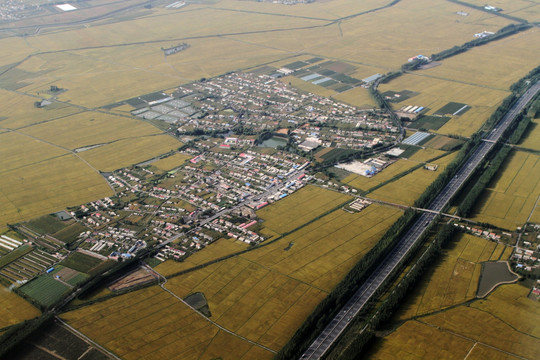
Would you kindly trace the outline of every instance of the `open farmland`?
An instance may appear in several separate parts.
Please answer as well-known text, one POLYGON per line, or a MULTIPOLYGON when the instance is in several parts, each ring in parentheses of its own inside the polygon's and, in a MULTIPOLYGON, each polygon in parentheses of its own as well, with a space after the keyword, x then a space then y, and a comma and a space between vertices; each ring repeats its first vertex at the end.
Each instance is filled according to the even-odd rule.
POLYGON ((308 186, 293 194, 271 206, 268 206, 258 211, 257 215, 264 220, 263 225, 274 232, 281 234, 288 232, 300 226, 351 199, 350 196, 313 186, 308 186))
POLYGON ((169 135, 157 135, 155 136, 146 136, 121 140, 96 148, 82 152, 80 156, 101 171, 110 171, 135 164, 175 149, 183 144, 169 135))
POLYGON ((146 136, 161 133, 158 129, 142 121, 112 115, 89 112, 85 112, 45 123, 31 126, 21 130, 24 133, 46 141, 72 150, 81 147, 90 145, 107 143, 121 139, 146 136))
POLYGON ((78 330, 124 359, 212 359, 229 356, 236 359, 271 359, 273 354, 234 336, 224 332, 207 321, 199 314, 189 308, 170 294, 158 287, 154 286, 63 314, 61 317, 78 330))
POLYGON ((481 262, 498 259, 504 249, 503 245, 497 250, 497 244, 485 239, 465 234, 458 234, 453 240, 446 245, 440 258, 435 264, 433 271, 429 271, 424 274, 406 300, 397 315, 399 319, 406 319, 446 308, 475 298, 481 271, 481 262))
MULTIPOLYGON (((1 113, 0 128, 16 129, 22 127, 43 122, 48 121, 81 112, 81 110, 66 104, 56 103, 45 108, 36 108, 34 104, 37 98, 7 91, 0 88, 0 107, 1 113)), ((0 77, 0 85, 1 83, 3 77, 0 77)))
POLYGON ((155 267, 156 271, 165 276, 187 269, 197 266, 227 255, 244 250, 249 246, 245 243, 241 242, 232 238, 227 239, 219 239, 206 247, 190 256, 185 260, 181 262, 177 262, 173 260, 168 260, 155 267))
POLYGON ((502 165, 500 170, 484 192, 474 210, 474 220, 491 223, 500 227, 512 230, 526 222, 535 205, 536 200, 540 192, 540 165, 539 156, 525 152, 517 151, 513 151, 502 165))
POLYGON ((63 298, 64 295, 70 291, 70 287, 59 281, 54 279, 50 274, 43 274, 22 286, 20 290, 24 295, 30 297, 39 304, 45 307, 51 306, 63 298))
MULTIPOLYGON (((11 223, 32 218, 38 215, 50 213, 60 210, 67 206, 71 206, 111 195, 112 191, 101 176, 73 155, 66 155, 52 159, 6 171, 0 171, 0 201, 3 205, 0 211, 0 224, 11 223)), ((30 158, 34 154, 27 154, 30 158)))
MULTIPOLYGON (((420 94, 407 100, 403 103, 395 104, 394 108, 398 109, 405 105, 414 105, 428 108, 426 114, 431 115, 450 102, 463 103, 469 105, 471 109, 459 116, 454 116, 435 132, 436 133, 469 136, 481 127, 504 98, 511 93, 504 88, 489 88, 485 86, 480 86, 467 82, 458 82, 451 79, 429 77, 422 71, 413 73, 408 73, 393 80, 386 84, 381 84, 379 88, 380 92, 410 90, 420 94)), ((464 55, 459 55, 443 61, 458 58, 464 55)))
POLYGON ((540 117, 532 120, 527 133, 525 133, 522 139, 518 145, 526 148, 535 150, 540 151, 540 117))
POLYGON ((537 60, 540 56, 540 49, 532 44, 540 42, 540 30, 534 27, 526 31, 518 33, 503 39, 474 48, 460 55, 448 58, 443 60, 443 65, 422 71, 421 74, 438 78, 450 79, 454 81, 470 83, 481 86, 486 86, 492 88, 507 89, 518 79, 524 76, 537 65, 537 60))
MULTIPOLYGON (((345 275, 354 265, 378 240, 387 229, 401 214, 400 210, 378 205, 371 205, 359 213, 350 214, 339 209, 277 241, 239 256, 169 279, 166 287, 182 297, 197 291, 203 292, 208 301, 213 320, 243 336, 276 350, 281 348, 316 305, 345 275)), ((157 266, 157 271, 165 266, 166 271, 172 272, 173 264, 157 266)), ((268 208, 275 212, 281 201, 268 208)), ((178 264, 178 269, 184 269, 186 265, 178 264)))
POLYGON ((400 360, 403 359, 412 359, 430 357, 442 359, 449 359, 463 360, 474 344, 474 341, 470 341, 459 336, 442 331, 438 331, 434 328, 419 321, 411 320, 402 325, 395 331, 375 344, 371 350, 369 358, 385 360, 390 359, 400 360), (422 347, 417 345, 422 343, 422 347))
POLYGON ((531 359, 536 358, 537 350, 540 346, 538 331, 539 312, 537 310, 537 303, 526 298, 529 289, 517 284, 501 286, 485 300, 480 300, 469 306, 461 306, 433 315, 422 318, 422 322, 436 326, 440 329, 435 331, 450 331, 487 345, 497 350, 505 351, 515 355, 531 359))
POLYGON ((2 286, 0 288, 0 327, 2 328, 39 316, 40 312, 38 309, 31 305, 23 299, 6 288, 2 286))
POLYGON ((421 167, 397 180, 385 185, 369 194, 369 197, 380 200, 392 202, 405 205, 411 205, 439 175, 444 169, 446 165, 452 161, 456 154, 455 152, 451 154, 429 163, 431 163, 439 165, 437 171, 431 171, 421 167))
POLYGON ((190 156, 192 155, 181 153, 176 153, 172 155, 154 162, 150 165, 162 171, 168 171, 176 168, 184 164, 188 160, 194 156, 190 156))

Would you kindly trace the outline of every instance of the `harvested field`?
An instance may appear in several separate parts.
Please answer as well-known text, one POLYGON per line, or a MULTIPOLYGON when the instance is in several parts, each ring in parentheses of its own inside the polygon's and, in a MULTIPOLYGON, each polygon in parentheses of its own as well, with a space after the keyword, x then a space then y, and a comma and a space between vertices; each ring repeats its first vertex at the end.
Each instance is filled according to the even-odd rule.
POLYGON ((145 267, 141 267, 123 277, 109 286, 108 288, 113 291, 123 290, 132 287, 144 284, 150 282, 159 280, 159 276, 145 267))
POLYGON ((232 335, 223 332, 161 288, 154 286, 117 297, 60 315, 69 324, 126 360, 145 358, 146 359, 209 359, 228 356, 239 359, 255 359, 245 356, 253 351, 262 359, 271 359, 273 354, 265 350, 257 351, 250 349, 254 346, 232 335))
POLYGON ((477 221, 487 222, 506 229, 512 230, 516 227, 522 225, 528 218, 535 205, 536 199, 540 191, 540 165, 539 156, 521 151, 512 151, 505 161, 501 166, 501 168, 481 196, 476 207, 474 209, 474 215, 472 218, 477 221))

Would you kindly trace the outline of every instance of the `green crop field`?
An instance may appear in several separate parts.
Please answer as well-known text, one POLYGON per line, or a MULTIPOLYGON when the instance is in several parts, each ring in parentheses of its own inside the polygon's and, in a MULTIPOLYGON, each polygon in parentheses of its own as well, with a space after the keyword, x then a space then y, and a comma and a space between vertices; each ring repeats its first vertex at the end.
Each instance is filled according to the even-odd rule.
POLYGON ((27 283, 20 288, 20 291, 25 295, 35 300, 35 301, 43 306, 48 306, 52 305, 61 299, 70 289, 69 287, 61 282, 56 280, 50 274, 44 274, 27 283))
POLYGON ((62 265, 84 273, 91 273, 93 269, 94 269, 104 262, 102 261, 104 260, 88 255, 81 252, 72 252, 64 261, 63 259, 62 265))

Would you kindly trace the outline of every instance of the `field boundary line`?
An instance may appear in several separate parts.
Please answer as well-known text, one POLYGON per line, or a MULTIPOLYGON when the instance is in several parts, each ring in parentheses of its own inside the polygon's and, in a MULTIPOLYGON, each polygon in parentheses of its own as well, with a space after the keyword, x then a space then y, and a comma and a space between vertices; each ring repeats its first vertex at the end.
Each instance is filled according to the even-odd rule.
POLYGON ((84 341, 91 344, 92 345, 102 352, 106 353, 108 355, 117 360, 123 360, 117 356, 113 353, 91 339, 79 331, 74 328, 64 321, 57 316, 55 316, 56 321, 60 323, 61 327, 62 326, 75 335, 80 338, 84 341))
POLYGON ((146 268, 154 272, 162 278, 165 281, 159 285, 162 289, 177 299, 200 316, 205 320, 209 322, 213 325, 219 328, 219 329, 239 338, 253 345, 257 346, 274 354, 278 352, 254 341, 248 339, 220 325, 207 317, 198 311, 181 298, 174 293, 170 290, 165 287, 165 285, 168 281, 166 277, 161 274, 154 269, 146 265, 146 268))
POLYGON ((481 345, 503 353, 507 354, 523 360, 529 360, 528 358, 500 349, 496 347, 480 341, 474 339, 461 334, 442 327, 428 323, 422 321, 416 320, 423 324, 434 328, 440 331, 445 332, 450 334, 461 338, 481 345))

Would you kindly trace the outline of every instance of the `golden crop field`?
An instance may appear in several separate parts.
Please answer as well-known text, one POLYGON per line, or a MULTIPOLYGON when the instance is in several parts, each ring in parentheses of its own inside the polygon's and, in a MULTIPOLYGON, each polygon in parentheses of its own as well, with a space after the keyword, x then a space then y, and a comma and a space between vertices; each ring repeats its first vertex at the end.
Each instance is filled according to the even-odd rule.
POLYGON ((154 162, 150 165, 162 171, 168 171, 176 168, 184 164, 188 160, 194 156, 188 154, 182 153, 176 153, 172 155, 154 162))
POLYGON ((474 345, 474 341, 468 340, 456 335, 446 332, 440 331, 433 327, 419 321, 411 320, 401 325, 398 329, 375 344, 368 355, 370 359, 379 359, 384 360, 393 359, 397 360, 406 359, 419 359, 423 358, 452 359, 461 360, 465 358, 469 351, 474 345))
POLYGON ((361 87, 357 87, 346 91, 341 93, 336 93, 335 95, 331 96, 336 100, 355 106, 359 108, 371 108, 375 107, 375 103, 368 90, 361 87))
POLYGON ((519 146, 535 150, 540 151, 540 118, 536 118, 538 119, 533 119, 531 125, 529 125, 531 130, 524 134, 522 139, 519 143, 519 146))
POLYGON ((213 320, 222 326, 238 334, 278 351, 293 334, 320 301, 326 296, 326 292, 241 257, 235 257, 190 273, 169 279, 165 286, 177 295, 183 297, 193 292, 200 291, 204 293, 209 305, 213 320))
POLYGON ((112 191, 100 175, 73 155, 70 154, 5 171, 0 171, 0 201, 2 205, 0 209, 0 224, 12 223, 24 220, 63 209, 67 206, 72 206, 112 195, 112 191))
POLYGON ((141 120, 132 119, 124 117, 92 112, 85 112, 40 124, 31 126, 21 130, 24 133, 64 147, 70 149, 91 145, 108 143, 116 140, 162 133, 157 128, 141 120))
POLYGON ((507 89, 518 79, 524 76, 537 65, 537 61, 540 56, 540 49, 532 44, 540 42, 540 32, 538 28, 533 28, 527 31, 518 33, 503 39, 473 48, 466 52, 459 55, 445 59, 442 65, 420 72, 428 76, 447 79, 500 89, 507 89))
POLYGON ((511 230, 518 226, 522 226, 527 220, 530 214, 534 209, 537 198, 540 194, 540 165, 539 156, 521 151, 512 151, 501 167, 498 173, 499 175, 494 178, 482 195, 475 210, 473 218, 474 220, 491 223, 497 226, 511 230))
POLYGON ((249 245, 240 241, 231 238, 227 239, 222 238, 207 246, 203 249, 195 253, 182 262, 177 262, 172 260, 168 260, 155 267, 156 271, 165 276, 187 269, 191 268, 230 254, 241 251, 246 249, 249 245))
POLYGON ((257 211, 257 215, 264 220, 263 225, 274 232, 282 234, 292 230, 304 224, 322 214, 352 198, 347 195, 314 186, 308 185, 291 195, 269 206, 263 208, 257 211))
MULTIPOLYGON (((28 96, 15 93, 0 89, 0 128, 15 129, 25 126, 51 120, 80 112, 81 110, 69 105, 56 103, 44 108, 36 108, 33 103, 39 99, 28 96)), ((1 82, 2 77, 0 77, 1 82)))
POLYGON ((0 134, 0 143, 3 145, 0 148, 0 159, 2 159, 2 165, 1 172, 26 166, 33 164, 39 163, 46 160, 67 154, 67 151, 32 138, 15 132, 8 132, 0 134))
POLYGON ((270 359, 273 355, 268 351, 255 351, 251 349, 253 345, 216 327, 163 289, 156 286, 113 298, 61 315, 63 319, 78 330, 124 359, 213 359, 220 357, 231 356, 236 359, 255 359, 254 353, 262 359, 270 359))
POLYGON ((414 202, 425 190, 444 170, 447 164, 453 160, 457 153, 455 152, 430 163, 439 165, 436 171, 427 170, 422 167, 382 187, 377 189, 369 194, 369 197, 380 200, 406 205, 412 205, 414 202))
POLYGON ((404 303, 397 315, 399 319, 407 319, 442 309, 475 298, 481 270, 481 262, 498 259, 505 247, 502 243, 500 248, 496 251, 497 244, 485 239, 466 234, 459 234, 446 246, 432 271, 426 272, 404 303))
POLYGON ((537 303, 526 298, 530 290, 518 284, 502 285, 485 300, 478 300, 470 306, 460 306, 437 314, 422 318, 423 322, 439 327, 441 331, 451 331, 499 350, 504 351, 526 358, 532 359, 537 357, 537 350, 540 346, 540 341, 538 337, 540 314, 537 310, 537 303))
MULTIPOLYGON (((537 2, 524 0, 494 0, 489 2, 489 4, 498 8, 502 9, 500 13, 510 15, 528 20, 531 22, 538 21, 540 18, 540 6, 537 2)), ((468 3, 473 4, 477 6, 483 6, 487 3, 481 0, 469 0, 468 3)))
POLYGON ((40 311, 25 300, 1 285, 0 287, 0 328, 6 327, 18 323, 22 321, 31 319, 40 315, 40 311))
POLYGON ((366 191, 384 182, 393 178, 393 177, 410 169, 419 163, 413 161, 402 159, 400 159, 395 162, 384 169, 379 173, 369 178, 361 175, 353 174, 346 177, 342 182, 353 187, 366 191))
MULTIPOLYGON (((469 136, 481 127, 502 101, 510 92, 503 89, 490 88, 465 82, 454 81, 446 78, 428 76, 425 70, 417 72, 405 74, 385 84, 380 84, 379 91, 384 92, 390 90, 399 92, 405 90, 413 91, 420 94, 392 106, 397 109, 407 105, 423 106, 429 109, 426 114, 431 115, 450 102, 464 103, 472 107, 468 111, 459 116, 454 116, 436 132, 443 134, 453 134, 465 136, 469 136)), ((460 55, 443 61, 462 57, 460 55)), ((443 67, 444 65, 435 68, 443 67)))
POLYGON ((278 272, 315 286, 326 291, 331 291, 334 287, 359 260, 364 254, 368 252, 397 218, 402 214, 401 210, 376 204, 373 204, 358 213, 351 214, 340 209, 325 216, 276 242, 257 250, 246 253, 241 256, 278 272))
POLYGON ((151 158, 158 155, 174 150, 183 145, 183 144, 174 138, 168 135, 151 135, 134 138, 124 139, 100 147, 79 153, 80 157, 86 160, 96 168, 102 171, 110 171, 135 164, 151 158))
POLYGON ((446 152, 444 151, 431 148, 424 148, 426 149, 421 149, 417 151, 411 156, 407 159, 414 161, 421 162, 429 162, 429 160, 441 155, 442 155, 446 152))

